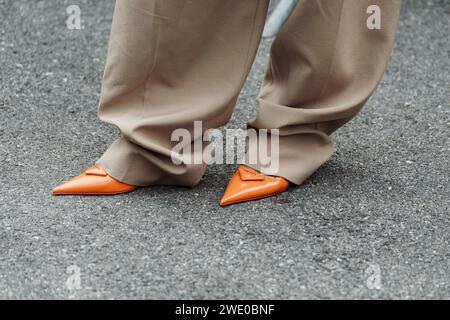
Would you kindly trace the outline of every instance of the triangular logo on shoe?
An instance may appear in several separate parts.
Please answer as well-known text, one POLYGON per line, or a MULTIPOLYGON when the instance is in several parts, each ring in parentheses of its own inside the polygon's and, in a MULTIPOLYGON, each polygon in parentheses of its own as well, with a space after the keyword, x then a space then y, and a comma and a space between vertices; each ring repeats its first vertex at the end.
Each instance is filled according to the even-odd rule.
POLYGON ((261 181, 265 180, 265 177, 259 173, 249 168, 242 166, 240 166, 238 170, 240 177, 242 181, 261 181))

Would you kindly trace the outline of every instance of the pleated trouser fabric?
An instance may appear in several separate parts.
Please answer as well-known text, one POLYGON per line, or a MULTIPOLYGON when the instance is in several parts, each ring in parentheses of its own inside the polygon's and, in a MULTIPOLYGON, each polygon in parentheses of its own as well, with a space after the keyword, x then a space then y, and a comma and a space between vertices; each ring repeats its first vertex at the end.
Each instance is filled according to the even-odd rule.
MULTIPOLYGON (((206 164, 173 164, 170 153, 176 142, 171 141, 172 131, 183 128, 193 133, 192 140, 202 139, 201 134, 194 135, 194 121, 203 121, 203 131, 225 125, 229 120, 258 48, 270 0, 117 0, 114 17, 99 109, 100 120, 119 127, 121 135, 98 161, 110 175, 120 181, 137 186, 160 184, 192 186, 199 182, 206 169, 206 164)), ((260 111, 248 126, 257 129, 279 129, 279 168, 270 174, 281 176, 295 184, 300 184, 330 158, 336 147, 329 135, 350 120, 359 112, 376 88, 386 68, 393 46, 400 9, 400 0, 301 0, 273 43, 269 65, 259 97, 260 111), (381 29, 367 28, 368 6, 377 5, 381 10, 381 29)), ((265 171, 260 164, 248 164, 254 169, 265 171)))

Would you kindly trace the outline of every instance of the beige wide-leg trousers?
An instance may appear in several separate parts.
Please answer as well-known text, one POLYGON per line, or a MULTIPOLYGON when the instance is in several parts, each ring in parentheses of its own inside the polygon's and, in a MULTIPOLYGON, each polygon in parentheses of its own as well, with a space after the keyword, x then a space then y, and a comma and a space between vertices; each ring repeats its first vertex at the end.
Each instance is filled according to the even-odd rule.
MULTIPOLYGON (((121 135, 98 161, 112 177, 129 184, 139 186, 162 184, 193 186, 199 182, 207 165, 191 164, 174 164, 171 159, 171 150, 177 142, 170 141, 174 129, 185 128, 194 134, 194 121, 203 121, 203 131, 224 125, 229 121, 239 94, 254 59, 264 25, 270 0, 117 0, 99 110, 101 120, 120 128, 121 135)), ((260 108, 258 115, 248 126, 258 129, 279 129, 279 169, 275 174, 299 185, 331 157, 335 147, 329 135, 347 122, 358 113, 376 88, 384 72, 392 49, 400 7, 400 0, 300 0, 295 10, 273 43, 270 62, 259 98, 260 108), (381 9, 381 29, 368 28, 367 21, 371 14, 368 8, 375 5, 381 9)), ((193 142, 203 136, 192 136, 193 142)), ((259 164, 251 166, 260 171, 259 164)))

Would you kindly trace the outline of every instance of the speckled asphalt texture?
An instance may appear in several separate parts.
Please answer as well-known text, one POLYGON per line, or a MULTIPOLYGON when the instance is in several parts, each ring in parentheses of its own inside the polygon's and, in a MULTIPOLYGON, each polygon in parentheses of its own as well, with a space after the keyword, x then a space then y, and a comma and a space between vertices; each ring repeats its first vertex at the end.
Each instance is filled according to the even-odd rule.
MULTIPOLYGON (((450 298, 450 227, 449 206, 450 2, 404 0, 396 48, 389 67, 380 87, 357 118, 334 135, 339 148, 334 157, 303 185, 272 199, 220 208, 218 201, 235 166, 211 166, 197 188, 154 187, 115 197, 54 197, 49 193, 52 187, 93 163, 117 136, 118 131, 98 121, 96 110, 114 2, 110 0, 31 1, 23 0, 0 0, 0 298, 73 298, 144 299, 263 298, 287 299, 300 298, 450 298), (81 6, 84 30, 72 31, 66 28, 66 7, 72 4, 81 6)), ((243 91, 230 127, 241 129, 257 109, 255 99, 265 67, 270 40, 265 39, 262 43, 255 65, 243 91)))

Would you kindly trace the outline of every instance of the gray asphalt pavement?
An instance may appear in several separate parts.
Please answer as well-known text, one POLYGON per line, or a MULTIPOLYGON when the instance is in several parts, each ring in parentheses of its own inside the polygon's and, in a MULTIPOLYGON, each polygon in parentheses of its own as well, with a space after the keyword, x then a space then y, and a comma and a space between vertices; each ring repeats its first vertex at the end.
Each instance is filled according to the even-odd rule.
MULTIPOLYGON (((213 299, 218 298, 338 298, 450 298, 449 138, 450 70, 450 3, 446 1, 404 1, 396 48, 388 70, 379 89, 358 117, 334 135, 339 148, 334 157, 303 185, 270 199, 220 209, 218 201, 235 166, 211 166, 197 188, 154 187, 115 197, 54 197, 49 193, 52 187, 93 163, 117 136, 117 130, 98 121, 96 110, 114 2, 110 0, 31 1, 21 0, 0 0, 0 298, 73 298, 213 299), (67 30, 66 6, 78 4, 82 8, 83 30, 67 30)), ((229 127, 241 129, 257 109, 255 99, 266 64, 270 40, 264 40, 229 127)))

